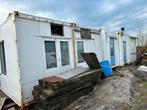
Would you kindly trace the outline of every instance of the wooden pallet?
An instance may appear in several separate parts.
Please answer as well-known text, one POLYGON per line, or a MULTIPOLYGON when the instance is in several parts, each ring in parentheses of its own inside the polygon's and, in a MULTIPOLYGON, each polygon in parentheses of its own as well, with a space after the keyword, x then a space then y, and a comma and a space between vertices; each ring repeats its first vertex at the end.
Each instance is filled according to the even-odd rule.
POLYGON ((98 80, 100 75, 98 74, 102 71, 100 70, 96 69, 94 70, 90 70, 84 73, 77 75, 74 77, 68 78, 70 79, 65 79, 55 76, 42 79, 39 80, 39 85, 35 86, 33 92, 34 99, 35 105, 37 108, 37 110, 60 110, 64 108, 72 102, 78 98, 89 93, 89 92, 93 90, 94 84, 97 83, 98 80), (52 80, 53 78, 54 80, 54 81, 52 80))

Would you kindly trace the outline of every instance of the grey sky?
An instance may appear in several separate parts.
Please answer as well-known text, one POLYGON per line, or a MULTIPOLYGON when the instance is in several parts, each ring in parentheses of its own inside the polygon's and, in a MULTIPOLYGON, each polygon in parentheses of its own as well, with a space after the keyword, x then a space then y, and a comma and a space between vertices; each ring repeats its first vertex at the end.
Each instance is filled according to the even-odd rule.
POLYGON ((4 21, 5 20, 9 13, 15 10, 25 13, 51 18, 70 22, 75 22, 82 26, 86 26, 94 28, 102 27, 106 27, 107 28, 111 31, 116 31, 120 30, 120 27, 124 26, 126 30, 130 32, 135 30, 137 22, 144 22, 145 25, 147 22, 147 0, 23 0, 25 1, 19 0, 0 0, 0 23, 4 21))

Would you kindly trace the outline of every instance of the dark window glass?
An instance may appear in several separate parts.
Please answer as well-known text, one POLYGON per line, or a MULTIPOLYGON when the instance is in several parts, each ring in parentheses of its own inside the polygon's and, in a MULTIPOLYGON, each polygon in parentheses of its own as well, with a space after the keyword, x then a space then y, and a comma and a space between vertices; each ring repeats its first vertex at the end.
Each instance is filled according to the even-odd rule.
POLYGON ((1 70, 2 74, 6 75, 6 67, 5 56, 4 43, 5 42, 1 42, 0 45, 0 56, 1 70))
POLYGON ((61 55, 62 67, 64 65, 68 65, 69 63, 69 48, 68 41, 60 41, 61 55))
POLYGON ((112 37, 110 40, 110 50, 111 54, 110 52, 111 56, 113 56, 115 55, 114 44, 114 39, 112 37))
POLYGON ((55 24, 51 24, 51 33, 52 35, 56 35, 63 36, 63 25, 55 24))
POLYGON ((45 48, 46 58, 46 62, 47 68, 50 68, 57 67, 56 53, 55 41, 54 43, 54 41, 45 41, 45 48))
POLYGON ((81 53, 84 53, 84 46, 83 41, 77 41, 77 49, 78 59, 78 63, 84 62, 84 60, 81 55, 81 53))

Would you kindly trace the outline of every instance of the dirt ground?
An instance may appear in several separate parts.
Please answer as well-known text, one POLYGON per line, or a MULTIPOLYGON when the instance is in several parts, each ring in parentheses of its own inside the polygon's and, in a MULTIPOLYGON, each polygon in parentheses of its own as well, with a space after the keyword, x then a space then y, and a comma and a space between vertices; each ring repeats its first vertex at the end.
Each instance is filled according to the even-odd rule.
POLYGON ((114 69, 114 75, 110 77, 106 78, 97 84, 96 85, 94 91, 85 96, 82 97, 77 100, 64 109, 65 110, 147 110, 147 73, 138 71, 136 66, 127 66, 125 67, 116 69, 115 71, 114 69))

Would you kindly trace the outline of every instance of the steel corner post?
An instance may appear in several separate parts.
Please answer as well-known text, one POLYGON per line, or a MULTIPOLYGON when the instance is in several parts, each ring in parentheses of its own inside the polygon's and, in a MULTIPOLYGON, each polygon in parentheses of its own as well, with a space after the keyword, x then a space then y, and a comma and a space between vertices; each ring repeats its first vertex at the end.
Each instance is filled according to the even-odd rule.
POLYGON ((100 32, 101 38, 101 44, 103 52, 102 50, 102 56, 103 56, 102 60, 104 60, 108 58, 107 49, 107 40, 106 36, 107 38, 106 34, 105 29, 101 29, 101 34, 100 32))
POLYGON ((122 35, 119 31, 117 36, 118 38, 119 53, 119 65, 122 66, 123 66, 124 62, 123 64, 123 56, 122 43, 122 35))

